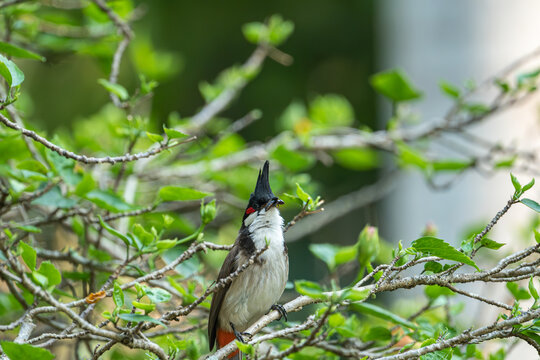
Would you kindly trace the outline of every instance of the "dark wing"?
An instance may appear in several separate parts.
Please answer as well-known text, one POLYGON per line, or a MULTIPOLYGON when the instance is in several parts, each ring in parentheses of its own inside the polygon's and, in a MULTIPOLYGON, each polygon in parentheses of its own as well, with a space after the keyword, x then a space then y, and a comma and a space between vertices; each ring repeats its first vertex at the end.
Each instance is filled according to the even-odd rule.
MULTIPOLYGON (((224 297, 230 286, 230 284, 214 293, 211 303, 208 325, 209 348, 212 350, 215 342, 218 324, 218 317, 224 297)), ((226 277, 236 270, 237 265, 235 260, 239 251, 239 247, 235 244, 225 259, 218 276, 217 281, 226 277)))

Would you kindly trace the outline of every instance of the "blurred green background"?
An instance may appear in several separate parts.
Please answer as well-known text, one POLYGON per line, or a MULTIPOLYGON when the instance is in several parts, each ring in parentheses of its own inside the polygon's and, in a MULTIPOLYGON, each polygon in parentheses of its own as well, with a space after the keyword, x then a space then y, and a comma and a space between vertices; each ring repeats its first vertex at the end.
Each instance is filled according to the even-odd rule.
MULTIPOLYGON (((254 45, 247 42, 241 32, 243 24, 254 21, 263 21, 276 12, 295 23, 294 33, 280 49, 295 58, 291 66, 283 66, 268 58, 259 76, 246 87, 239 97, 222 115, 231 119, 239 119, 253 109, 261 109, 263 117, 240 133, 248 141, 266 141, 280 132, 279 118, 288 105, 295 100, 307 102, 322 94, 338 94, 347 98, 354 109, 355 119, 354 126, 376 128, 374 93, 367 80, 374 71, 374 1, 275 1, 270 3, 242 1, 232 2, 192 2, 159 0, 150 2, 135 2, 142 17, 132 23, 136 36, 123 59, 119 82, 132 92, 138 84, 135 66, 160 84, 147 108, 137 111, 149 112, 156 130, 174 111, 183 117, 193 115, 205 102, 199 91, 201 81, 213 82, 222 70, 245 61, 254 49, 254 45)), ((31 93, 32 103, 23 95, 30 123, 53 134, 58 129, 70 131, 76 122, 99 111, 109 100, 107 92, 96 80, 107 77, 111 66, 108 57, 115 48, 115 38, 97 38, 86 47, 77 44, 72 51, 65 51, 70 45, 68 40, 44 32, 38 35, 41 42, 62 50, 43 54, 48 62, 19 62, 26 75, 24 91, 31 93)), ((318 279, 327 271, 311 256, 306 256, 307 245, 312 242, 354 243, 358 234, 367 222, 377 226, 377 216, 374 206, 351 212, 317 232, 289 245, 292 259, 291 279, 301 278, 318 279)), ((324 191, 320 195, 328 202, 376 179, 376 171, 358 172, 338 166, 328 168, 319 163, 308 171, 324 191)), ((45 18, 55 24, 68 25, 76 22, 82 11, 76 9, 59 11, 44 8, 45 18)), ((98 18, 104 14, 90 14, 87 8, 84 13, 98 18)), ((285 213, 288 221, 295 213, 285 213)))

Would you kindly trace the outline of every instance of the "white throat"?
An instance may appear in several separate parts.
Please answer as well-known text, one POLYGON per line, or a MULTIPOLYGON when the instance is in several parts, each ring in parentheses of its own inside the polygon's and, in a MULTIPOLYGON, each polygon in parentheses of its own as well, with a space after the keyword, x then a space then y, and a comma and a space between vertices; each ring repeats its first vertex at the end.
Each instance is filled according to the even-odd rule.
POLYGON ((244 220, 244 223, 251 235, 256 248, 259 249, 265 247, 268 240, 270 243, 270 247, 283 245, 283 218, 280 216, 279 211, 276 207, 271 207, 267 212, 264 208, 259 211, 251 214, 244 220))

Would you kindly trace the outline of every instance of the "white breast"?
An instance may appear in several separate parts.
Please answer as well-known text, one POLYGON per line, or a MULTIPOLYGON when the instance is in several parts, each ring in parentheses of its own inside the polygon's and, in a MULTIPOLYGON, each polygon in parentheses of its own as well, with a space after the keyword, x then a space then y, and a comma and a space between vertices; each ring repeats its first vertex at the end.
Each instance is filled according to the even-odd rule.
MULTIPOLYGON (((260 261, 252 265, 248 268, 233 281, 225 296, 219 315, 220 327, 230 331, 230 321, 235 325, 236 330, 243 331, 259 318, 268 312, 273 304, 277 303, 283 292, 288 276, 288 259, 285 249, 282 229, 283 220, 274 206, 266 212, 262 211, 249 223, 249 229, 256 249, 265 248, 267 241, 270 247, 259 257, 260 261)), ((242 255, 237 259, 237 264, 242 264, 249 258, 242 255)))

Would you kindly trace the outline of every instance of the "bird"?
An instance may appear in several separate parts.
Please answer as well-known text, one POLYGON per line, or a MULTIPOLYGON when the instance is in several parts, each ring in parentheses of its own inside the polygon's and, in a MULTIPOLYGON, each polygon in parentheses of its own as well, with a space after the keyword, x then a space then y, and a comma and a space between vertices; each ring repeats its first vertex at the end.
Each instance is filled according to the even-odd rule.
MULTIPOLYGON (((283 220, 278 209, 284 202, 273 194, 269 182, 269 162, 267 159, 259 173, 255 188, 249 199, 238 235, 219 272, 217 281, 227 277, 250 259, 256 251, 269 246, 257 259, 226 286, 216 291, 212 298, 208 324, 208 335, 210 352, 216 341, 218 350, 236 339, 245 343, 243 336, 252 336, 245 332, 254 322, 271 310, 277 310, 287 322, 287 313, 282 305, 276 304, 285 288, 288 277, 289 267, 288 253, 283 234, 283 220)), ((229 359, 241 359, 242 354, 237 350, 229 355, 229 359)))

